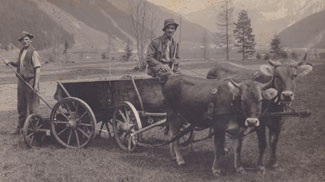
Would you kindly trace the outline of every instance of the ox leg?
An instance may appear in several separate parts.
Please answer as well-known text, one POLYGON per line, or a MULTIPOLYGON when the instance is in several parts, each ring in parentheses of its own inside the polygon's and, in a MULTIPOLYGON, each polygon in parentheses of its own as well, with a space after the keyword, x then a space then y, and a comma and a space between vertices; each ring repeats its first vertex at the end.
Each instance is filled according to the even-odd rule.
POLYGON ((265 127, 266 126, 262 126, 255 132, 257 133, 258 143, 259 152, 259 156, 257 164, 259 170, 263 175, 265 172, 264 161, 264 157, 266 146, 265 128, 265 127))
POLYGON ((240 152, 241 154, 242 142, 242 137, 237 138, 233 139, 234 147, 234 165, 237 173, 244 173, 246 172, 241 163, 240 152))
POLYGON ((269 140, 271 151, 270 159, 268 164, 271 168, 276 169, 280 168, 279 167, 279 165, 277 161, 276 153, 276 149, 280 133, 281 129, 281 127, 280 127, 276 129, 270 129, 269 138, 269 140))
MULTIPOLYGON (((176 114, 172 114, 168 119, 169 127, 170 140, 174 138, 179 132, 181 126, 181 122, 177 120, 177 116, 176 114)), ((179 145, 179 140, 173 141, 175 142, 170 143, 170 154, 172 158, 173 159, 177 158, 176 159, 178 165, 182 165, 186 163, 185 162, 180 152, 179 145)))
POLYGON ((215 176, 219 176, 221 173, 221 169, 220 158, 223 156, 224 152, 225 134, 225 132, 226 131, 215 128, 214 129, 214 160, 213 162, 212 171, 215 176))

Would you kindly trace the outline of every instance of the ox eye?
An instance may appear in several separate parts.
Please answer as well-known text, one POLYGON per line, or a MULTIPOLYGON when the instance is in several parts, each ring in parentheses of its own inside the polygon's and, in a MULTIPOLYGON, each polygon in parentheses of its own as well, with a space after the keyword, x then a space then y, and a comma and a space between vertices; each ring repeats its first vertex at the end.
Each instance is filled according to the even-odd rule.
POLYGON ((297 74, 293 74, 293 78, 296 78, 298 75, 297 74))

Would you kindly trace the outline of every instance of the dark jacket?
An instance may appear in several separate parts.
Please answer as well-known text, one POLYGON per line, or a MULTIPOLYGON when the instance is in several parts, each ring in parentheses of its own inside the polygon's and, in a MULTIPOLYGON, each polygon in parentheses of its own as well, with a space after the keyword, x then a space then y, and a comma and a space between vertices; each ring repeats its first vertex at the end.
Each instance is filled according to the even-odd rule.
POLYGON ((173 62, 174 64, 176 60, 179 59, 178 50, 178 43, 176 43, 174 39, 171 40, 170 53, 171 62, 164 62, 162 60, 163 56, 165 53, 167 46, 167 38, 165 34, 163 34, 163 35, 153 40, 152 41, 148 47, 146 54, 146 61, 148 65, 148 74, 151 75, 159 70, 163 64, 169 64, 170 66, 173 65, 169 63, 173 62))

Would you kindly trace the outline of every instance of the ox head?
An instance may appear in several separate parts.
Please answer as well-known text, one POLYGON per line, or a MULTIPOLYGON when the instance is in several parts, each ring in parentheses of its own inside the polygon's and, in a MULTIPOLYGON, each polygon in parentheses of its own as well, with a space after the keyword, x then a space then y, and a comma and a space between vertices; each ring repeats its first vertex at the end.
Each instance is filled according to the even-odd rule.
POLYGON ((258 117, 261 112, 263 99, 267 99, 270 100, 277 96, 277 92, 275 89, 271 88, 267 89, 270 83, 263 83, 265 84, 255 81, 248 80, 240 83, 237 83, 232 80, 228 81, 228 86, 230 90, 234 96, 234 99, 236 106, 241 114, 245 117, 245 126, 250 128, 257 127, 261 124, 260 123, 258 117))
POLYGON ((312 71, 312 66, 303 62, 298 62, 291 60, 291 62, 290 63, 282 64, 281 62, 277 61, 269 60, 269 65, 263 65, 260 67, 260 71, 264 74, 268 76, 272 76, 272 82, 269 86, 276 89, 278 92, 278 100, 280 104, 285 104, 283 105, 290 104, 294 99, 294 92, 296 84, 296 79, 303 76, 307 75, 308 73, 312 71))

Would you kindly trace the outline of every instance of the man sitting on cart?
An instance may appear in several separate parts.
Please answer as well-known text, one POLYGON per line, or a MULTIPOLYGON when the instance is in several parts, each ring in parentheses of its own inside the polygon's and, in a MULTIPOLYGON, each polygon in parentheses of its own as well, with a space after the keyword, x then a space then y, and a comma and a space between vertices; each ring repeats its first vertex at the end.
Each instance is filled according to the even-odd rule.
POLYGON ((162 30, 165 31, 163 35, 157 38, 152 40, 152 41, 148 47, 146 56, 146 60, 148 67, 147 74, 156 77, 160 78, 178 72, 178 61, 179 57, 178 52, 178 45, 173 38, 173 36, 178 26, 174 19, 166 19, 164 22, 164 26, 162 30))

